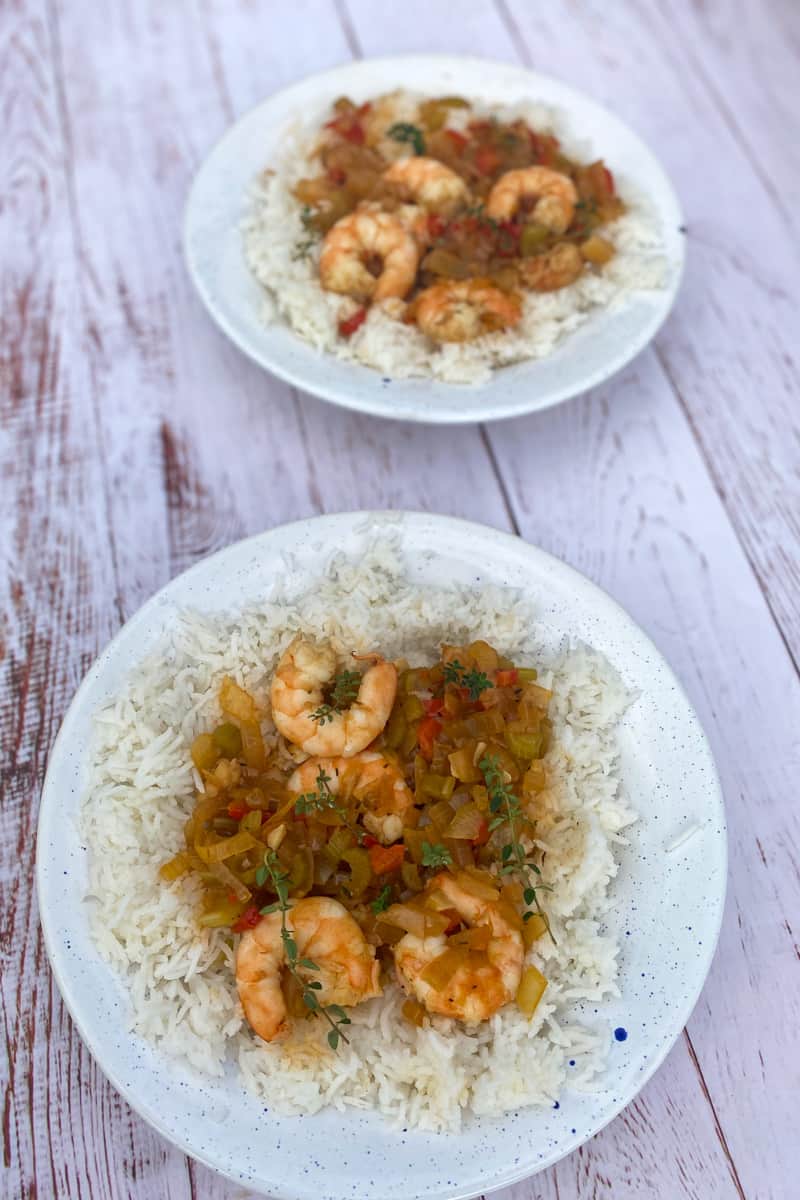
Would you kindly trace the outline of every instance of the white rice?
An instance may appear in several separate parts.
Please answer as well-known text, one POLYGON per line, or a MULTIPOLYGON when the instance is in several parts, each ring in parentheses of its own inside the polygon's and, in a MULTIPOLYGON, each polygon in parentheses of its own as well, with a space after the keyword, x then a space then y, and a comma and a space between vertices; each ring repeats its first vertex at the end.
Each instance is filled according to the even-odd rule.
MULTIPOLYGON (((491 368, 549 355, 561 340, 584 323, 595 310, 625 304, 633 292, 665 287, 667 271, 660 225, 646 197, 639 194, 631 181, 617 175, 617 187, 628 208, 625 214, 602 231, 615 247, 617 255, 600 271, 587 270, 575 284, 552 293, 524 292, 522 321, 514 328, 463 344, 436 344, 413 325, 402 324, 379 305, 370 308, 366 322, 347 340, 338 335, 338 321, 357 309, 355 302, 321 289, 317 272, 321 241, 312 242, 302 224, 302 207, 291 192, 298 179, 318 174, 319 162, 310 158, 325 114, 320 112, 309 123, 286 130, 284 155, 254 182, 250 206, 243 225, 245 252, 250 269, 266 290, 261 315, 266 324, 284 320, 316 349, 375 368, 387 377, 433 376, 452 383, 477 384, 489 379, 491 368)), ((486 107, 474 102, 472 111, 464 110, 465 118, 492 114, 503 120, 522 119, 538 131, 557 134, 567 154, 586 159, 587 152, 557 110, 540 104, 486 107)), ((393 95, 394 109, 387 121, 413 119, 419 98, 404 92, 393 95)), ((387 150, 405 156, 407 149, 389 141, 387 150)), ((448 125, 457 128, 457 110, 448 125)))
MULTIPOLYGON (((600 1017, 586 1024, 580 1003, 616 996, 617 942, 608 891, 617 869, 613 852, 634 815, 620 791, 614 728, 629 700, 616 673, 600 655, 581 644, 565 647, 552 661, 554 745, 547 758, 553 785, 543 798, 546 811, 537 828, 545 855, 546 904, 558 945, 541 938, 528 957, 547 975, 548 987, 531 1022, 511 1005, 475 1029, 438 1017, 424 1030, 412 1026, 398 1014, 403 996, 391 981, 382 997, 351 1010, 350 1045, 329 1051, 322 1022, 306 1021, 288 1043, 269 1046, 254 1037, 244 1023, 234 985, 232 935, 196 926, 197 885, 187 878, 168 886, 158 880, 158 866, 183 845, 183 824, 192 807, 195 782, 188 753, 192 739, 220 717, 217 696, 223 674, 231 675, 264 702, 276 657, 298 628, 330 637, 341 651, 376 649, 418 664, 435 660, 440 642, 483 636, 517 661, 543 666, 543 643, 527 599, 493 587, 467 592, 410 585, 394 544, 382 541, 358 562, 335 558, 319 585, 300 596, 276 596, 240 613, 220 615, 183 614, 167 641, 132 676, 122 694, 97 715, 90 780, 83 806, 83 828, 90 854, 88 897, 93 934, 103 955, 125 977, 130 997, 130 1028, 207 1075, 222 1076, 226 1059, 236 1058, 245 1085, 282 1113, 311 1113, 327 1105, 377 1108, 398 1125, 455 1131, 467 1113, 495 1114, 527 1104, 552 1105, 565 1085, 587 1089, 603 1069, 611 1033, 600 1017)), ((275 736, 268 719, 264 736, 275 736)))

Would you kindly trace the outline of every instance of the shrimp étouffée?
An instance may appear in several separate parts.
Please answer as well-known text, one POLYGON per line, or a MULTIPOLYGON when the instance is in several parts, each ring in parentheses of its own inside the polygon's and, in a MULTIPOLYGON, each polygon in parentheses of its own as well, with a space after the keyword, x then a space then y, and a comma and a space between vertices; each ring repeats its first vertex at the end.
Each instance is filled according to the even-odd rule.
POLYGON ((419 248, 416 240, 403 221, 393 214, 363 208, 345 216, 332 227, 324 238, 319 264, 320 282, 324 289, 359 300, 377 302, 388 299, 405 297, 414 282, 419 260, 419 248))
POLYGON ((534 221, 556 234, 564 233, 572 221, 578 196, 574 183, 566 174, 539 165, 526 168, 508 171, 495 184, 490 192, 487 204, 487 215, 494 220, 510 220, 526 200, 535 200, 531 215, 534 221))
POLYGON ((289 792, 296 795, 313 793, 317 790, 320 771, 324 773, 327 789, 331 795, 354 800, 364 806, 362 821, 366 829, 387 846, 401 837, 407 816, 415 806, 414 794, 406 783, 401 770, 382 754, 375 751, 365 751, 348 758, 310 758, 290 776, 287 786, 289 792))
POLYGON ((336 654, 330 645, 298 634, 291 642, 278 663, 271 686, 272 717, 278 730, 286 739, 310 755, 351 757, 363 750, 381 733, 389 718, 397 691, 397 671, 394 664, 377 657, 361 676, 356 697, 347 710, 338 711, 325 704, 325 688, 334 682, 337 663, 336 654))
POLYGON ((515 326, 521 318, 521 303, 515 295, 506 293, 486 280, 477 278, 464 280, 449 280, 432 285, 419 294, 416 301, 416 320, 421 331, 436 342, 466 342, 484 334, 515 326))
MULTIPOLYGON (((310 897, 291 904, 285 918, 297 948, 298 965, 296 969, 301 978, 322 984, 315 994, 321 1005, 353 1006, 381 994, 379 967, 375 954, 355 920, 337 900, 325 897, 310 897), (312 960, 317 969, 313 971, 300 965, 299 960, 312 960)), ((263 917, 255 927, 243 933, 236 955, 236 984, 245 1015, 254 1032, 266 1041, 271 1041, 288 1031, 290 1023, 281 982, 286 960, 286 948, 281 934, 282 914, 275 911, 263 917)))
POLYGON ((486 1020, 515 997, 520 983, 525 951, 519 922, 510 906, 503 904, 498 891, 495 899, 478 896, 469 891, 449 872, 443 872, 429 881, 428 892, 440 892, 460 919, 471 928, 487 927, 485 949, 457 949, 450 946, 444 934, 422 938, 408 933, 393 947, 395 963, 401 984, 428 1012, 474 1022, 486 1020), (435 981, 436 972, 429 971, 441 959, 441 980, 435 981), (452 971, 448 970, 443 955, 451 956, 452 971))

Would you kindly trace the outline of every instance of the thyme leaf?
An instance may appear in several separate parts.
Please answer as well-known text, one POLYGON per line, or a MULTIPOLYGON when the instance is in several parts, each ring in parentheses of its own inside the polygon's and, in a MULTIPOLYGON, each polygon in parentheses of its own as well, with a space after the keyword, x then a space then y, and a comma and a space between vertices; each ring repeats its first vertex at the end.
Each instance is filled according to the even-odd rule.
POLYGON ((491 832, 507 824, 510 840, 502 847, 500 873, 504 875, 515 874, 523 881, 523 899, 529 910, 523 914, 523 920, 528 920, 534 911, 543 918, 550 940, 556 945, 548 917, 539 900, 538 891, 548 887, 544 884, 535 882, 535 877, 542 875, 537 865, 529 861, 519 836, 519 825, 527 820, 517 796, 511 791, 497 756, 487 755, 477 764, 483 775, 488 792, 490 812, 495 814, 489 825, 491 832))
POLYGON ((448 866, 452 864, 452 857, 449 851, 442 844, 432 844, 425 841, 422 845, 421 861, 423 866, 431 867, 435 868, 448 866))
POLYGON ((493 686, 492 682, 486 674, 473 668, 467 671, 457 659, 444 665, 444 682, 466 688, 470 699, 473 703, 477 700, 483 691, 493 686))
POLYGON ((300 973, 301 968, 306 971, 318 971, 319 967, 311 960, 298 957, 298 948, 292 931, 287 924, 287 914, 291 909, 288 896, 289 874, 282 867, 275 851, 267 848, 264 855, 263 865, 277 895, 277 902, 260 910, 263 915, 276 911, 281 912, 281 928, 280 933, 283 944, 286 967, 301 990, 303 1001, 312 1016, 321 1016, 329 1025, 328 1042, 335 1051, 338 1047, 340 1037, 346 1044, 348 1040, 340 1027, 351 1022, 339 1005, 328 1006, 321 1004, 316 992, 322 990, 322 983, 317 980, 306 980, 300 973))
POLYGON ((311 718, 322 725, 333 721, 335 714, 349 707, 357 697, 362 677, 358 671, 344 670, 336 676, 328 701, 320 706, 311 713, 311 718))
POLYGON ((406 122, 399 122, 392 125, 387 131, 389 137, 401 143, 408 143, 413 145, 415 155, 424 155, 426 147, 423 133, 417 126, 406 122))
POLYGON ((370 906, 372 910, 376 915, 386 910, 389 906, 391 902, 391 896, 392 890, 391 885, 386 884, 376 898, 371 902, 370 906))

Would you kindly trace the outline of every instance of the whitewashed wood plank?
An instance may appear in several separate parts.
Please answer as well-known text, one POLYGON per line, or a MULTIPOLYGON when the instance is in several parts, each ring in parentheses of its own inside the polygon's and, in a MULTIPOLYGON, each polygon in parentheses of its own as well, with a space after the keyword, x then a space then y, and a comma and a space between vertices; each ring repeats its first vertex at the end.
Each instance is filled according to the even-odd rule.
MULTIPOLYGON (((789 230, 800 230, 800 116, 797 103, 797 68, 800 57, 800 6, 792 0, 765 0, 756 5, 743 0, 714 0, 713 5, 696 1, 681 8, 679 19, 671 22, 689 68, 700 78, 735 140, 739 143, 789 230)), ((673 12, 662 0, 661 12, 670 22, 673 12)))
POLYGON ((800 253, 773 201, 688 58, 683 25, 653 5, 586 3, 535 10, 516 0, 503 0, 497 10, 511 15, 520 55, 535 66, 573 81, 631 121, 659 155, 672 176, 685 207, 689 232, 686 280, 671 318, 657 340, 658 349, 726 506, 796 663, 800 661, 800 477, 797 467, 800 420, 796 403, 797 279, 800 253))
POLYGON ((349 15, 363 56, 372 56, 424 52, 461 54, 510 59, 516 57, 513 40, 492 5, 484 0, 460 0, 456 8, 438 0, 406 0, 401 4, 375 4, 368 0, 342 0, 349 15))
POLYGON ((3 144, 0 215, 5 252, 0 289, 0 474, 3 497, 0 512, 3 570, 0 574, 0 720, 3 730, 3 802, 0 812, 2 913, 0 1000, 5 1037, 0 1066, 3 1099, 3 1194, 10 1197, 67 1196, 119 1200, 128 1195, 127 1180, 156 1170, 161 1183, 148 1192, 151 1198, 189 1197, 184 1159, 146 1128, 135 1135, 129 1110, 103 1081, 66 1015, 47 969, 32 884, 33 848, 39 786, 48 750, 64 709, 91 660, 118 623, 118 581, 107 519, 108 480, 103 466, 91 373, 85 357, 67 176, 68 155, 43 4, 33 3, 0 9, 0 93, 3 97, 3 144))

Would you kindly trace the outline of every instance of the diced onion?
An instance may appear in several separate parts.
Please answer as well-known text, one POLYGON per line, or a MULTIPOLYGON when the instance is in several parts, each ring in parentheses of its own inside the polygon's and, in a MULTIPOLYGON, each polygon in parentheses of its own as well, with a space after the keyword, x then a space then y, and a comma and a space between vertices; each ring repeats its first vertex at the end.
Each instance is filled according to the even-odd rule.
POLYGON ((443 990, 449 983, 458 969, 468 962, 469 951, 462 947, 446 949, 429 963, 420 974, 420 979, 437 991, 443 990))
POLYGON ((517 994, 516 1000, 519 1010, 530 1019, 533 1015, 547 986, 547 981, 543 974, 533 965, 524 968, 517 994))
POLYGON ((250 833, 242 831, 228 838, 220 838, 213 841, 195 840, 194 848, 201 859, 208 864, 218 863, 252 849, 260 844, 250 833))
POLYGON ((226 714, 233 717, 242 722, 256 722, 258 714, 254 699, 232 679, 227 676, 222 681, 219 698, 221 707, 226 714))
POLYGON ((237 900, 244 903, 251 898, 251 892, 224 863, 220 862, 209 863, 209 871, 222 886, 235 895, 237 900))

